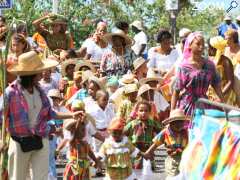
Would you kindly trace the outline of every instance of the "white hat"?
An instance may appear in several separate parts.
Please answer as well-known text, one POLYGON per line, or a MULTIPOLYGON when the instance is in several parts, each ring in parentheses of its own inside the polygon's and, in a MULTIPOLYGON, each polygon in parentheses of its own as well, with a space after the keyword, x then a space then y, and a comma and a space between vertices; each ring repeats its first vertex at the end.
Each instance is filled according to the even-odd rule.
POLYGON ((191 30, 187 28, 182 28, 179 32, 179 36, 180 38, 184 38, 186 36, 190 33, 191 33, 191 30))
POLYGON ((232 20, 230 16, 225 16, 224 21, 231 20, 232 20))
POLYGON ((147 73, 147 77, 146 78, 142 78, 139 82, 141 85, 146 84, 148 82, 153 81, 162 82, 163 80, 163 78, 159 77, 155 72, 153 69, 149 69, 147 73))
POLYGON ((237 16, 236 20, 240 21, 240 15, 238 16, 237 16))
POLYGON ((129 25, 132 26, 133 26, 140 30, 144 30, 144 27, 142 22, 137 20, 135 21, 131 24, 129 25))

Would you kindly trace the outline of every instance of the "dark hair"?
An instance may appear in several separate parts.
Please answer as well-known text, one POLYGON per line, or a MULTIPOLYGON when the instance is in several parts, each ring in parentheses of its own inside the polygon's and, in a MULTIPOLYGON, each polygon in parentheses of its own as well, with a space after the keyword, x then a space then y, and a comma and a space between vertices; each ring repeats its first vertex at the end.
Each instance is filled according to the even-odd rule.
MULTIPOLYGON (((14 33, 16 34, 13 34, 12 38, 10 39, 16 41, 17 43, 21 43, 25 45, 24 46, 23 53, 30 51, 30 45, 29 44, 23 35, 18 33, 14 33)), ((10 49, 12 52, 12 44, 11 42, 10 49)))
POLYGON ((27 88, 33 85, 33 81, 36 76, 37 75, 31 75, 27 76, 22 76, 18 77, 20 78, 20 83, 22 87, 26 89, 27 88))
POLYGON ((170 31, 166 29, 162 29, 158 31, 160 32, 157 33, 156 41, 159 43, 160 43, 167 39, 172 39, 172 36, 170 32, 168 32, 170 31))
POLYGON ((17 33, 21 33, 24 32, 22 31, 27 32, 27 28, 25 24, 21 24, 17 26, 17 33))
POLYGON ((67 59, 70 58, 77 58, 77 54, 75 50, 76 49, 71 49, 73 48, 67 50, 67 59))
POLYGON ((233 33, 232 36, 234 43, 239 43, 239 39, 238 32, 237 31, 233 33))
POLYGON ((152 108, 151 105, 148 101, 144 100, 140 100, 142 101, 138 101, 137 104, 137 111, 140 105, 145 105, 149 108, 148 109, 150 113, 152 108))
POLYGON ((6 23, 6 18, 4 16, 0 15, 0 18, 3 23, 6 23))
POLYGON ((125 30, 125 29, 129 28, 129 24, 125 21, 120 21, 116 22, 115 26, 119 29, 121 30, 125 30))

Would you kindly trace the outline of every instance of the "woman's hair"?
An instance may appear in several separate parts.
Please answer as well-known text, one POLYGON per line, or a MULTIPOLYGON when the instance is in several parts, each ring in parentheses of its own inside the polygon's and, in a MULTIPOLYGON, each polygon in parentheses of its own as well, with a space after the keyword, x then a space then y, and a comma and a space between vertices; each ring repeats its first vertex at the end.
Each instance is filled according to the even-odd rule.
POLYGON ((75 49, 70 48, 70 49, 67 50, 67 59, 72 58, 77 58, 77 54, 75 49))
POLYGON ((160 29, 158 33, 157 34, 156 40, 159 44, 160 43, 167 39, 172 39, 172 36, 170 32, 168 31, 170 30, 164 29, 160 29))
POLYGON ((129 28, 129 24, 127 22, 123 21, 118 21, 118 23, 117 21, 115 25, 118 29, 122 30, 126 30, 125 29, 129 28))
POLYGON ((137 112, 140 105, 145 105, 149 108, 148 109, 150 113, 152 108, 151 105, 148 101, 144 100, 140 100, 142 101, 138 101, 136 107, 137 112))
POLYGON ((26 32, 27 34, 27 28, 25 24, 19 24, 21 25, 17 26, 17 33, 19 33, 26 32))
POLYGON ((6 23, 6 18, 4 16, 0 15, 0 18, 3 23, 6 23))
POLYGON ((20 78, 20 83, 22 87, 26 89, 27 88, 33 85, 33 81, 36 76, 37 75, 32 75, 28 76, 22 76, 18 77, 20 78))
POLYGON ((20 43, 24 44, 23 54, 24 53, 29 52, 31 50, 30 47, 30 46, 26 39, 22 34, 16 33, 14 34, 13 35, 11 39, 10 51, 14 51, 12 49, 12 40, 17 41, 15 42, 20 43))

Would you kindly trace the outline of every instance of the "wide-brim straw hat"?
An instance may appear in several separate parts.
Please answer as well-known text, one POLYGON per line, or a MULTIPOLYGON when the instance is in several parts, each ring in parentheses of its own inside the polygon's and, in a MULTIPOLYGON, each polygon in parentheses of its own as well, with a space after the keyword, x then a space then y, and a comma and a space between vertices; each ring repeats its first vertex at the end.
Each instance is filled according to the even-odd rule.
POLYGON ((134 59, 133 66, 135 71, 140 68, 143 64, 147 63, 148 61, 141 57, 137 58, 135 61, 134 59))
POLYGON ((18 62, 12 65, 7 69, 9 73, 16 75, 23 76, 27 76, 36 74, 40 73, 45 70, 50 69, 58 65, 58 62, 54 60, 47 59, 43 60, 35 51, 30 51, 19 56, 18 58, 18 62))
POLYGON ((60 15, 56 15, 56 17, 53 17, 49 19, 49 23, 52 24, 62 24, 67 25, 68 24, 68 20, 64 17, 60 15))
POLYGON ((129 47, 133 45, 134 44, 134 40, 131 38, 125 33, 121 30, 118 29, 112 33, 108 33, 102 37, 106 40, 106 41, 112 43, 112 38, 113 36, 117 36, 121 37, 125 39, 125 43, 127 47, 129 47))
POLYGON ((126 84, 131 84, 136 83, 137 85, 138 81, 135 77, 134 74, 130 73, 132 74, 127 74, 123 75, 121 79, 119 79, 119 84, 123 86, 128 85, 126 84))
POLYGON ((73 77, 76 81, 76 79, 82 78, 82 71, 75 71, 73 77))
POLYGON ((130 24, 130 26, 134 26, 135 27, 139 30, 143 31, 144 30, 144 26, 142 22, 143 21, 135 20, 134 22, 130 24))
POLYGON ((94 76, 94 74, 92 71, 88 70, 85 70, 87 71, 83 71, 82 74, 82 83, 83 83, 87 82, 90 77, 94 76))
POLYGON ((96 83, 100 88, 101 90, 105 90, 105 85, 104 87, 105 84, 104 79, 99 78, 95 76, 90 76, 92 77, 89 77, 88 81, 91 82, 92 81, 96 83))
POLYGON ((125 86, 124 87, 123 93, 126 95, 134 92, 138 92, 138 88, 137 84, 129 84, 125 86))
POLYGON ((92 72, 96 72, 96 70, 94 66, 91 62, 85 60, 82 60, 78 61, 78 62, 75 67, 75 71, 80 71, 80 68, 84 67, 84 66, 89 68, 92 72))
POLYGON ((64 99, 63 98, 59 90, 57 89, 51 89, 50 91, 49 89, 48 96, 51 97, 60 99, 64 99))
POLYGON ((190 117, 185 115, 183 111, 180 109, 176 109, 170 112, 170 117, 166 119, 162 122, 165 126, 166 125, 172 122, 177 121, 190 121, 190 117))
POLYGON ((137 97, 139 97, 146 92, 151 90, 154 91, 154 88, 150 87, 148 84, 144 84, 139 88, 138 92, 137 97))
POLYGON ((63 76, 66 76, 66 69, 68 65, 75 65, 76 67, 77 61, 78 63, 77 59, 68 59, 70 60, 63 61, 61 64, 61 72, 63 76))
POLYGON ((163 78, 159 77, 155 72, 153 69, 149 69, 147 73, 147 77, 146 78, 142 78, 139 82, 141 85, 146 84, 148 82, 152 81, 156 81, 160 83, 163 81, 163 78))

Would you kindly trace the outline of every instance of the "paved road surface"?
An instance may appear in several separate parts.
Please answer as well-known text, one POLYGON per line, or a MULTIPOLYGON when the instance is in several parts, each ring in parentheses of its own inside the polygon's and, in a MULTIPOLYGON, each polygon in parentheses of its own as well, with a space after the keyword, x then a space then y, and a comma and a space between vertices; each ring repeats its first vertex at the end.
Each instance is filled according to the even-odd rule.
MULTIPOLYGON (((155 154, 156 170, 151 177, 149 176, 144 178, 142 178, 141 176, 141 172, 137 171, 135 171, 137 177, 141 177, 139 180, 144 180, 146 178, 146 180, 164 180, 166 176, 165 177, 164 168, 164 161, 166 157, 166 152, 164 148, 161 147, 156 150, 155 154)), ((63 179, 62 177, 64 169, 64 166, 62 166, 57 168, 58 176, 58 180, 62 180, 63 179)), ((103 177, 99 177, 97 178, 93 178, 93 180, 103 180, 103 177)))

